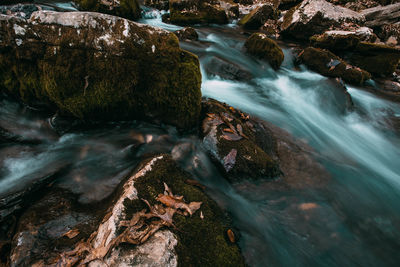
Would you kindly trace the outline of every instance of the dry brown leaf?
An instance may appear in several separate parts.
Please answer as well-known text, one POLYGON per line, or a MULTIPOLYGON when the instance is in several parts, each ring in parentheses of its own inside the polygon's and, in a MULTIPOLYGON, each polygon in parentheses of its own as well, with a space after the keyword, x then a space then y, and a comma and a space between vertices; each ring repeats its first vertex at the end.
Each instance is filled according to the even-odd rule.
POLYGON ((249 138, 244 134, 242 126, 239 124, 238 123, 236 127, 238 132, 242 137, 243 137, 247 139, 249 138))
POLYGON ((234 233, 233 232, 231 229, 228 229, 227 232, 228 239, 229 239, 231 243, 235 243, 236 242, 234 233))
POLYGON ((232 129, 228 128, 224 128, 223 130, 224 132, 235 133, 232 129))
POLYGON ((242 137, 236 134, 226 133, 222 135, 222 138, 226 139, 224 140, 233 141, 237 141, 242 139, 242 137))
POLYGON ((63 234, 62 236, 69 237, 67 238, 71 239, 75 237, 80 233, 78 229, 73 229, 63 234))

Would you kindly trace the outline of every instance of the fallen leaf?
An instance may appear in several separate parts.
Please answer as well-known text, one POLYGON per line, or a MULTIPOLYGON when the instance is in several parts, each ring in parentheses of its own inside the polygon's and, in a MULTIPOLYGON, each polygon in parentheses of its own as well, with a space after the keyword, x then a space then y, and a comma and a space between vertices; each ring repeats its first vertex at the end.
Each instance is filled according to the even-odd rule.
POLYGON ((223 129, 224 132, 235 133, 232 129, 228 128, 223 129))
POLYGON ((226 133, 222 135, 222 138, 226 139, 224 140, 233 141, 237 141, 242 139, 242 137, 236 134, 226 133))
POLYGON ((73 229, 63 234, 62 236, 69 237, 67 238, 71 239, 75 237, 80 233, 78 229, 73 229))
POLYGON ((237 151, 236 149, 232 149, 223 159, 224 163, 224 167, 227 172, 229 172, 234 166, 236 162, 237 151))
POLYGON ((235 243, 236 242, 234 233, 233 232, 231 229, 228 229, 227 232, 228 239, 229 239, 231 243, 235 243))
POLYGON ((247 139, 249 138, 243 133, 243 129, 241 125, 239 124, 238 123, 236 127, 238 132, 242 137, 243 137, 247 139))

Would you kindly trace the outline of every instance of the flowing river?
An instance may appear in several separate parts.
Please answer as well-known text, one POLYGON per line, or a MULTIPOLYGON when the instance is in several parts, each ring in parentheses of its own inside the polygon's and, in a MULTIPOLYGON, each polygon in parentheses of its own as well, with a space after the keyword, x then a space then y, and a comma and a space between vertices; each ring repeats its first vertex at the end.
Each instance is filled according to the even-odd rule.
MULTIPOLYGON (((249 266, 396 266, 400 260, 400 134, 389 127, 391 118, 400 118, 400 105, 380 98, 361 88, 347 86, 355 107, 349 111, 343 108, 344 103, 333 93, 335 85, 332 81, 303 67, 294 67, 293 47, 280 42, 285 54, 285 61, 279 70, 275 71, 264 62, 257 60, 243 53, 243 45, 246 38, 234 24, 226 26, 196 27, 200 37, 199 42, 183 42, 181 46, 199 56, 203 75, 202 88, 203 96, 214 98, 279 126, 310 145, 316 152, 318 159, 330 175, 327 183, 321 186, 274 190, 261 182, 245 182, 232 185, 219 175, 217 170, 208 158, 199 140, 193 135, 180 135, 173 127, 153 125, 141 122, 111 123, 90 129, 69 130, 66 134, 52 127, 53 115, 29 109, 4 96, 0 99, 0 127, 21 137, 24 142, 0 147, 0 196, 17 190, 44 176, 57 173, 56 185, 74 191, 82 203, 97 201, 110 194, 118 183, 130 172, 141 159, 150 153, 166 152, 171 154, 182 166, 208 187, 208 193, 231 214, 235 225, 241 232, 239 244, 249 266), (213 71, 220 61, 233 63, 250 76, 246 79, 230 79, 213 71), (194 167, 193 161, 200 162, 194 167)), ((182 27, 162 23, 159 12, 149 11, 141 22, 173 31, 182 27)))

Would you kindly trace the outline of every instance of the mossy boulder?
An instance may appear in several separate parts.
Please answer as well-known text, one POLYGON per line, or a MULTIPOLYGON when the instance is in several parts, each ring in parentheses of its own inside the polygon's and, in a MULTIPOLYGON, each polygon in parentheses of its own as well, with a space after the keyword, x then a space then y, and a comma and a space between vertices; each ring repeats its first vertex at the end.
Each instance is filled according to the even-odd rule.
POLYGON ((284 59, 284 55, 282 50, 275 41, 269 38, 263 33, 254 33, 247 39, 244 45, 248 53, 253 55, 261 59, 268 61, 269 63, 274 69, 278 69, 282 63, 284 59))
POLYGON ((233 181, 239 181, 245 179, 249 179, 276 178, 281 174, 276 153, 275 141, 270 132, 260 122, 255 120, 238 110, 212 99, 207 99, 203 101, 202 134, 203 142, 213 159, 218 163, 228 180, 233 181))
POLYGON ((360 42, 357 46, 352 52, 350 59, 351 63, 370 72, 372 74, 376 76, 387 76, 391 75, 395 71, 399 64, 400 58, 400 49, 395 48, 385 45, 377 44, 366 42, 360 42))
POLYGON ((345 23, 356 24, 362 24, 365 20, 364 16, 354 11, 340 6, 336 6, 324 0, 306 0, 285 13, 281 29, 282 35, 301 40, 308 40, 313 35, 322 33, 331 28, 341 29, 345 23))
POLYGON ((320 48, 324 48, 328 49, 333 52, 340 51, 349 51, 355 49, 361 41, 375 41, 377 38, 372 29, 365 27, 360 27, 359 29, 352 31, 338 31, 336 30, 324 32, 323 34, 319 35, 315 35, 310 38, 310 42, 311 46, 320 48))
MULTIPOLYGON (((101 266, 135 266, 139 265, 152 266, 246 266, 237 243, 231 243, 226 235, 227 230, 232 228, 231 221, 212 199, 200 188, 185 182, 193 177, 178 167, 170 155, 163 154, 151 157, 139 164, 133 173, 118 185, 111 196, 99 202, 84 205, 77 203, 77 196, 64 189, 60 189, 55 186, 47 187, 25 209, 17 221, 15 231, 9 241, 10 245, 9 258, 11 266, 53 266, 57 265, 64 266, 84 265, 83 262, 91 257, 92 249, 73 256, 72 251, 82 245, 82 239, 91 248, 99 248, 102 244, 110 250, 105 256, 90 260, 90 265, 101 266), (128 220, 144 210, 150 216, 151 212, 143 200, 148 201, 150 205, 161 204, 156 199, 158 195, 164 193, 164 182, 175 195, 182 196, 185 203, 201 202, 200 208, 191 217, 176 212, 172 217, 173 225, 164 225, 154 232, 144 241, 133 245, 128 239, 114 247, 108 245, 120 237, 126 226, 123 221, 128 220)), ((153 217, 146 220, 141 228, 131 227, 132 237, 144 230, 157 219, 153 217)))
POLYGON ((338 77, 349 83, 357 85, 361 85, 367 80, 371 78, 371 76, 368 72, 358 68, 350 65, 337 56, 331 52, 327 50, 316 48, 310 47, 303 50, 299 56, 299 60, 312 70, 317 72, 325 76, 332 77, 338 77))
POLYGON ((277 10, 273 5, 272 3, 268 3, 257 7, 248 14, 243 17, 237 24, 243 26, 243 28, 248 29, 254 29, 254 30, 258 29, 269 19, 276 19, 277 17, 277 10))
POLYGON ((182 25, 205 24, 224 24, 228 23, 228 18, 224 9, 217 2, 210 0, 170 0, 169 2, 170 14, 169 21, 174 24, 182 25))
MULTIPOLYGON (((174 215, 174 222, 176 229, 171 229, 177 237, 178 243, 176 247, 176 252, 178 256, 178 266, 244 266, 244 260, 237 245, 230 242, 225 232, 231 227, 230 221, 223 212, 212 199, 205 194, 200 188, 186 183, 187 179, 193 179, 190 175, 179 168, 170 156, 163 155, 163 158, 155 162, 151 170, 137 180, 134 185, 137 190, 139 199, 146 199, 152 204, 156 203, 155 199, 160 193, 164 192, 164 182, 168 185, 173 193, 179 195, 183 196, 186 202, 202 202, 201 209, 190 217, 186 217, 179 215, 174 215), (203 220, 199 215, 200 211, 204 215, 203 220)), ((140 201, 134 201, 130 203, 126 201, 126 206, 128 213, 133 213, 139 211, 146 206, 140 201)))
POLYGON ((97 13, 79 12, 60 13, 39 11, 34 13, 29 21, 4 16, 0 16, 0 88, 29 104, 40 102, 58 110, 63 114, 70 115, 85 120, 115 120, 140 119, 171 124, 186 130, 196 125, 200 112, 201 93, 200 89, 201 77, 198 58, 194 55, 181 49, 177 37, 172 33, 117 17, 97 13))
POLYGON ((80 10, 85 11, 98 12, 118 16, 132 20, 136 20, 140 18, 141 14, 140 6, 138 0, 120 0, 116 1, 110 0, 74 0, 75 3, 78 4, 80 10))
POLYGON ((185 28, 174 32, 175 35, 177 36, 179 40, 183 41, 188 40, 194 40, 192 41, 198 40, 198 34, 194 28, 190 27, 185 27, 185 28))

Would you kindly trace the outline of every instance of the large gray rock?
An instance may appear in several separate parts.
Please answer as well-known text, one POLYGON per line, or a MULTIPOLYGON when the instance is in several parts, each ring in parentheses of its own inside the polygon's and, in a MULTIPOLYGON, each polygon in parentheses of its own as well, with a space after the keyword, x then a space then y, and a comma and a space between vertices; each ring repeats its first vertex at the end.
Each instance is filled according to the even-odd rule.
POLYGON ((0 87, 29 104, 39 101, 57 109, 65 114, 74 116, 84 120, 104 120, 143 119, 168 123, 183 128, 190 128, 196 125, 200 111, 201 93, 200 89, 201 79, 198 58, 194 55, 179 48, 179 40, 173 33, 157 28, 137 23, 118 17, 98 13, 84 12, 67 12, 63 13, 39 11, 32 14, 31 18, 27 20, 0 15, 0 87))
POLYGON ((365 16, 366 21, 365 25, 369 27, 377 27, 389 24, 395 23, 400 21, 400 3, 396 3, 391 5, 385 6, 379 6, 363 10, 361 13, 365 16))
POLYGON ((364 16, 354 11, 340 6, 336 6, 324 0, 305 0, 299 5, 286 12, 283 19, 283 23, 281 27, 282 34, 294 38, 304 40, 315 34, 320 34, 329 29, 330 28, 335 28, 339 29, 344 27, 343 23, 358 24, 362 24, 365 20, 364 16))

